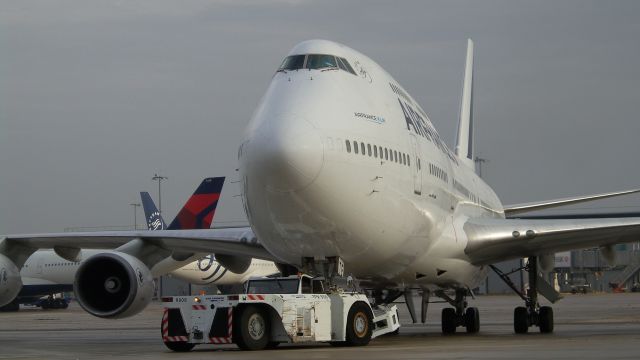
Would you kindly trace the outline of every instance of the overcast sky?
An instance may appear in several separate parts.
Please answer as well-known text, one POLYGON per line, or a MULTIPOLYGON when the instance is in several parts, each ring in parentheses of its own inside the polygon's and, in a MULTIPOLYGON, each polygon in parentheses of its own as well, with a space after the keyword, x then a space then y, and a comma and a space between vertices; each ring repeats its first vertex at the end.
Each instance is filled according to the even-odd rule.
MULTIPOLYGON (((506 204, 640 187, 638 106, 640 102, 640 1, 204 1, 60 1, 0 0, 0 234, 59 231, 72 227, 130 225, 133 220, 132 202, 139 202, 138 191, 149 191, 157 201, 157 185, 150 179, 157 171, 169 178, 163 185, 163 212, 169 222, 204 176, 228 176, 216 217, 220 221, 244 220, 235 173, 237 148, 243 130, 275 70, 291 47, 305 39, 322 38, 341 42, 370 56, 392 74, 421 104, 444 139, 453 144, 467 37, 476 43, 475 100, 476 148, 489 162, 483 168, 484 177, 506 204)), ((639 210, 640 196, 597 203, 611 210, 639 210)), ((577 208, 594 208, 592 203, 577 208)))

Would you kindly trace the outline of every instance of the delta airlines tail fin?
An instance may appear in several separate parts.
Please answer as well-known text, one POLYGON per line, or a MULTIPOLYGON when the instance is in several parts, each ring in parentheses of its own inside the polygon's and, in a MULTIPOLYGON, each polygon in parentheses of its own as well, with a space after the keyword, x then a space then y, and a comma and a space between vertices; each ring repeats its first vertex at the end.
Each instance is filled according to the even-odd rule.
POLYGON ((473 83, 474 45, 472 40, 468 38, 468 45, 465 66, 465 70, 460 108, 459 121, 455 149, 455 153, 463 164, 475 170, 473 142, 474 138, 473 133, 473 83))
POLYGON ((158 210, 155 204, 147 192, 140 192, 146 219, 149 230, 158 230, 165 229, 170 230, 193 229, 203 229, 210 228, 224 182, 225 177, 205 178, 194 193, 185 204, 171 224, 167 227, 165 222, 158 210))
POLYGON ((171 223, 168 228, 169 230, 176 229, 205 229, 210 228, 215 212, 224 182, 225 177, 218 177, 214 178, 205 178, 202 182, 171 223))
POLYGON ((148 192, 140 192, 143 208, 148 229, 151 230, 163 230, 167 228, 166 224, 155 204, 151 198, 148 192))

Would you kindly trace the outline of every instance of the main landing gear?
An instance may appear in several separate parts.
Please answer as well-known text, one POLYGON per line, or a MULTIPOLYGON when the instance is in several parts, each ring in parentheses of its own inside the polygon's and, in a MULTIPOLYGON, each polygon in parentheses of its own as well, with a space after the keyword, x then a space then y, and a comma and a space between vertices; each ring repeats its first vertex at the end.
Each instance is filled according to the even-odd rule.
POLYGON ((453 308, 444 308, 442 311, 442 334, 455 334, 457 327, 465 327, 467 333, 478 333, 480 328, 479 312, 476 307, 467 307, 466 297, 468 293, 468 289, 456 289, 455 298, 450 297, 442 291, 435 292, 437 296, 442 298, 453 306, 453 308))
POLYGON ((529 283, 529 289, 524 293, 518 289, 508 277, 510 273, 505 274, 501 270, 491 264, 490 266, 511 288, 515 292, 524 300, 525 306, 516 307, 514 311, 514 331, 518 334, 523 334, 528 332, 529 327, 534 326, 538 326, 541 333, 552 333, 554 328, 553 309, 548 306, 540 306, 538 302, 538 297, 539 281, 545 281, 538 276, 537 257, 529 257, 524 270, 527 271, 529 283))

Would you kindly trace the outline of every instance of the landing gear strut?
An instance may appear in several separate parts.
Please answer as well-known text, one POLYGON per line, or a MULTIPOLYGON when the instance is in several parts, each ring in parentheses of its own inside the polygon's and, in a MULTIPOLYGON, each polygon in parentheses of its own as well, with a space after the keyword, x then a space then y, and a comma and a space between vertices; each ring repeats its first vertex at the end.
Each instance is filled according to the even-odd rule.
POLYGON ((538 259, 535 257, 529 257, 527 263, 523 269, 527 271, 529 283, 529 289, 524 293, 517 288, 506 274, 493 265, 489 265, 511 288, 515 292, 526 302, 524 307, 516 307, 514 311, 514 331, 519 334, 523 334, 528 332, 529 327, 534 326, 538 326, 541 333, 552 333, 554 328, 553 313, 553 309, 548 306, 540 306, 538 302, 538 259))
POLYGON ((468 293, 468 289, 457 289, 454 300, 442 291, 438 291, 436 295, 442 298, 452 305, 454 308, 444 308, 442 311, 442 334, 452 334, 456 332, 456 328, 462 326, 466 328, 467 333, 476 333, 480 330, 479 310, 475 307, 467 307, 466 297, 468 293))

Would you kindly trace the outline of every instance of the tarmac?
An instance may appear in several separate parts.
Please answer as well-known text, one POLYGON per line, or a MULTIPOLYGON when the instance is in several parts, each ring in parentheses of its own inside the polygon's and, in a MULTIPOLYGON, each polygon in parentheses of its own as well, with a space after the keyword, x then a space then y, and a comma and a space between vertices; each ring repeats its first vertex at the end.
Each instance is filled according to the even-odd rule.
POLYGON ((540 334, 537 328, 531 328, 528 335, 514 335, 512 319, 514 307, 522 305, 522 301, 517 296, 479 296, 475 299, 469 299, 470 306, 477 306, 480 311, 481 326, 479 334, 467 335, 461 327, 456 335, 443 336, 440 331, 440 314, 443 304, 430 304, 426 324, 411 324, 405 305, 398 303, 402 325, 399 335, 381 337, 373 340, 368 346, 353 348, 336 348, 325 344, 309 345, 282 345, 278 349, 255 352, 240 351, 235 345, 213 346, 198 346, 190 353, 174 353, 165 348, 160 337, 161 303, 153 303, 141 313, 128 319, 110 320, 97 318, 87 314, 74 302, 67 310, 44 310, 26 307, 15 313, 0 313, 0 359, 202 359, 329 359, 491 359, 640 359, 640 293, 610 294, 565 295, 564 299, 554 305, 555 329, 554 334, 540 334))

